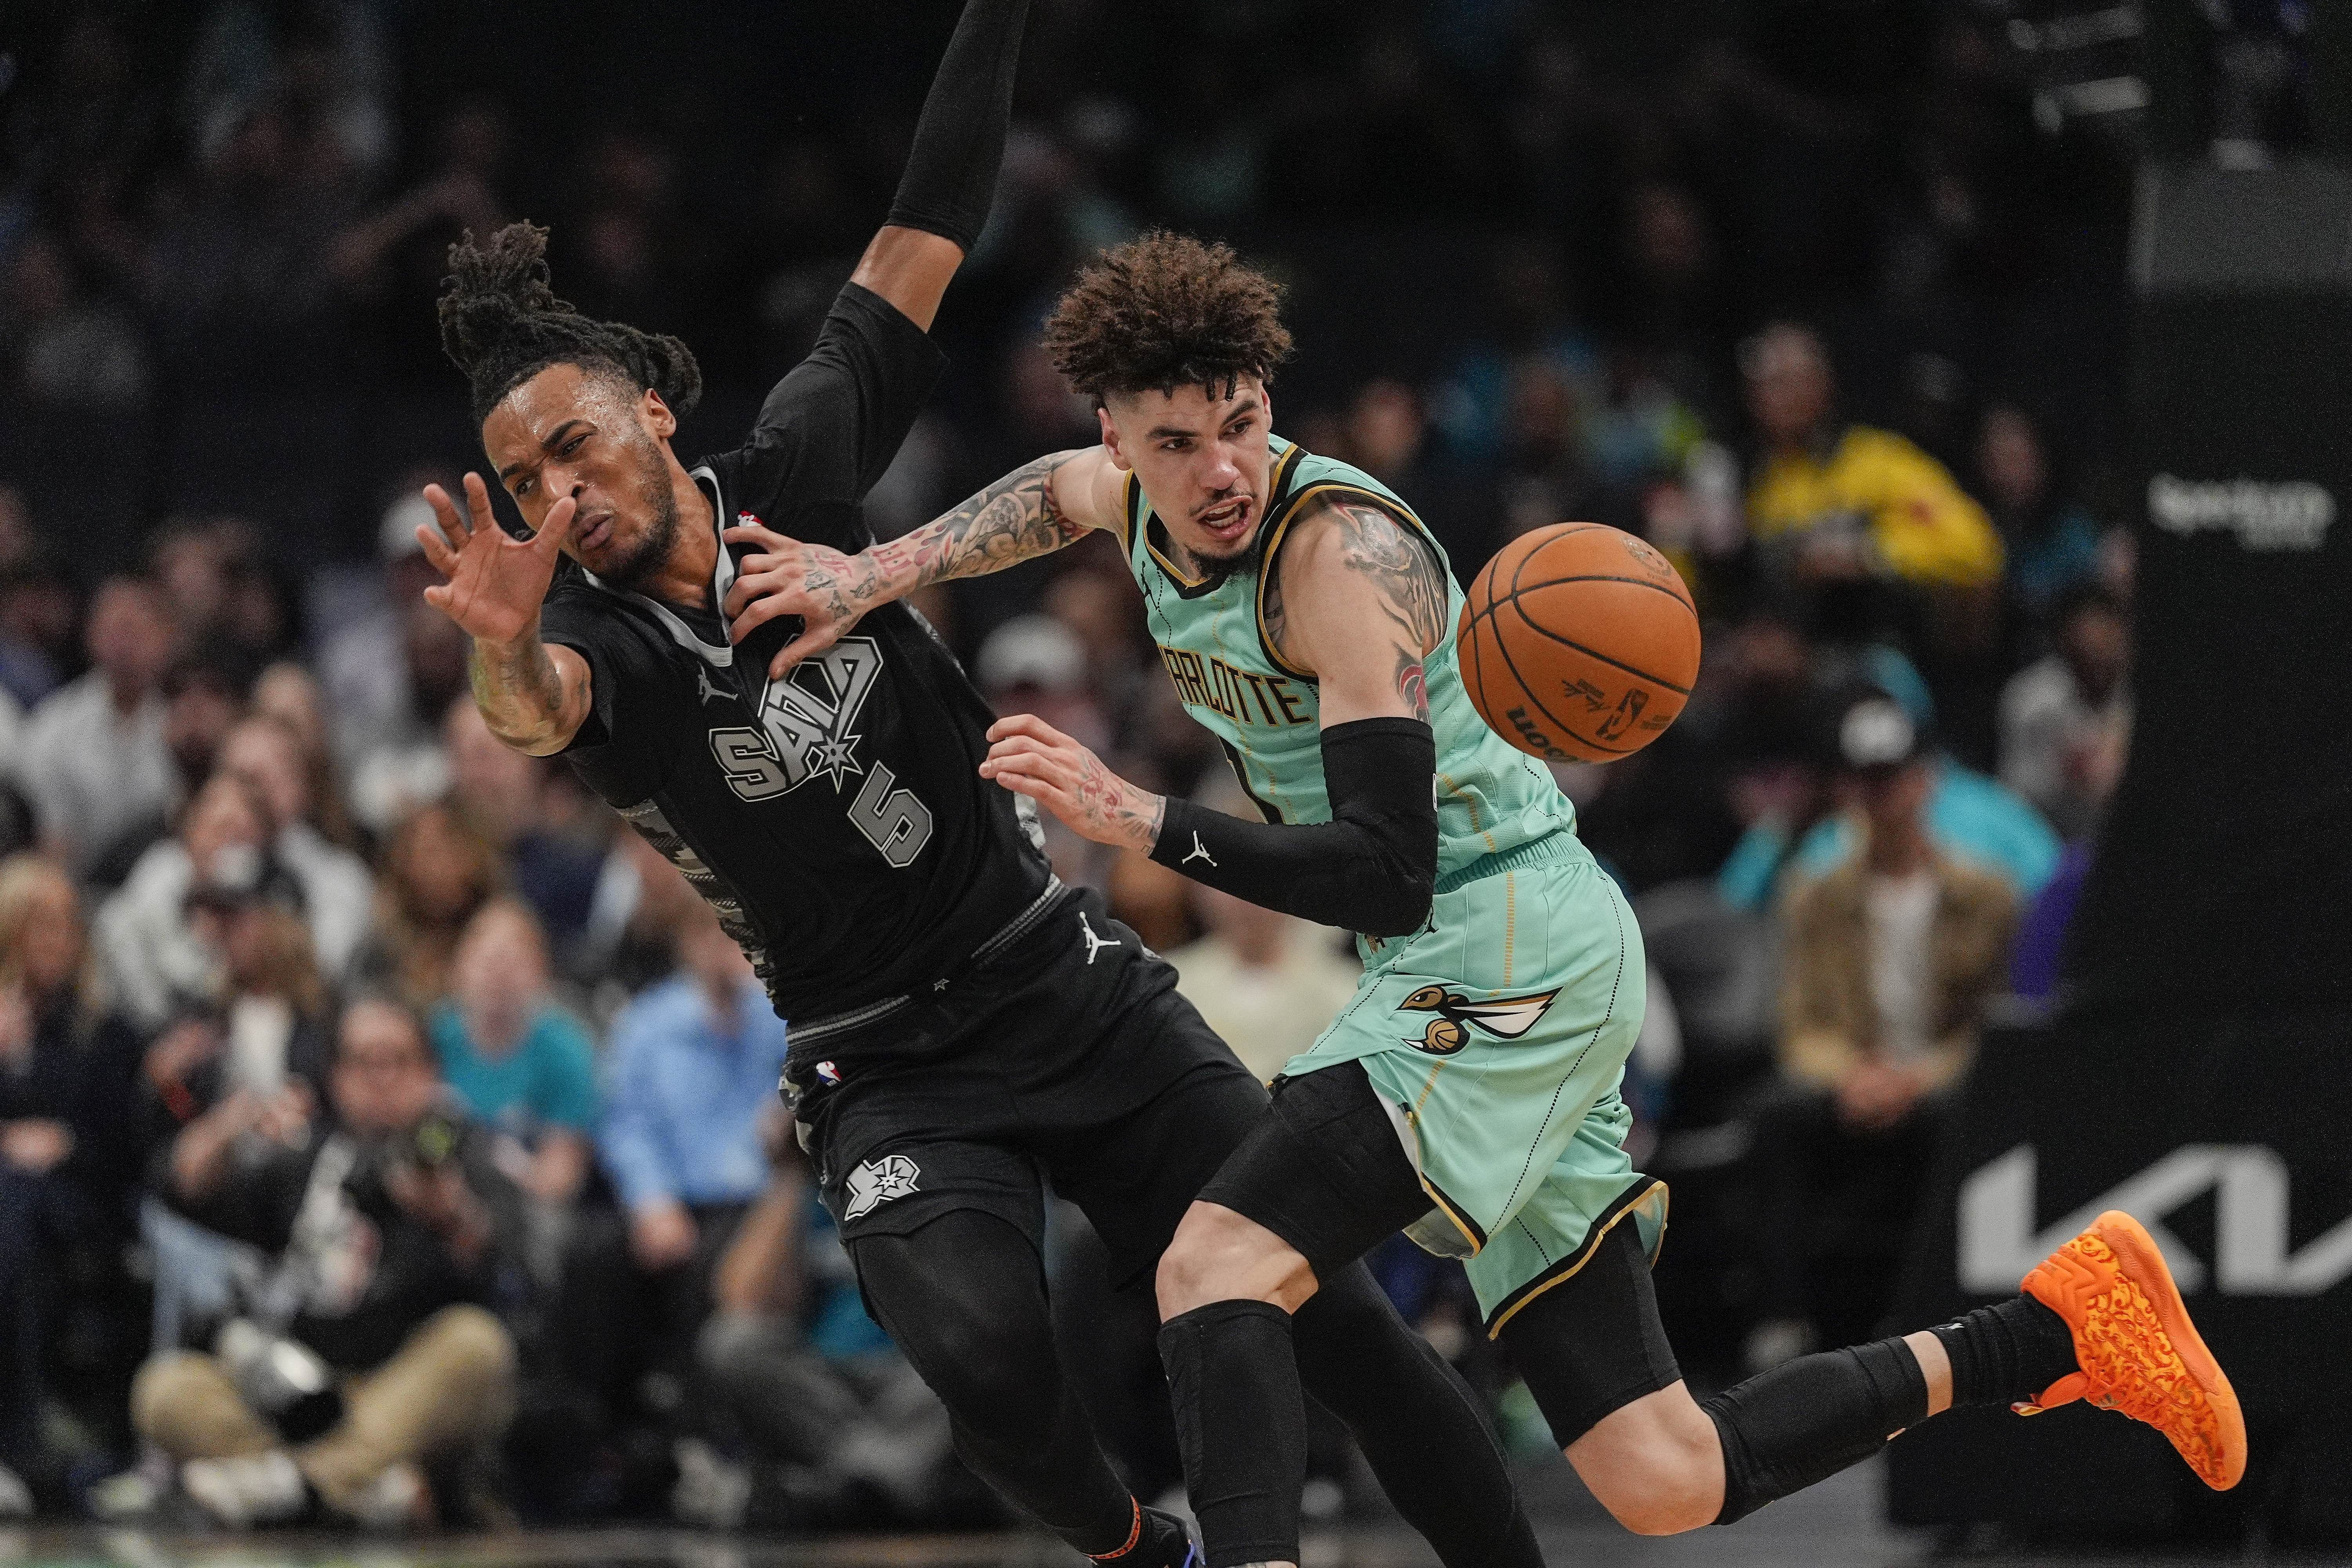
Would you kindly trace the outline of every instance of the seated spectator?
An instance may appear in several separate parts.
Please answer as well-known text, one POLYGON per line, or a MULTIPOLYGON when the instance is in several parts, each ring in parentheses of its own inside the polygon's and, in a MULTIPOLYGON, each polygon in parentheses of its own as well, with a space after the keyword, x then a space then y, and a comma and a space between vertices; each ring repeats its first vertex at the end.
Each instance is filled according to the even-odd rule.
POLYGON ((2098 580, 2102 563, 2102 531, 2087 512, 2068 501, 2060 489, 2041 430, 2032 417, 2013 405, 2001 404, 1986 410, 1979 426, 1975 456, 1979 493, 2003 540, 2007 582, 2013 599, 2034 624, 2042 622, 2066 590, 2098 580))
POLYGON ((1983 588, 1999 581, 2002 564, 2001 542, 1984 511, 1936 460, 1897 434, 1836 419, 1834 374, 1821 340, 1805 328, 1783 322, 1768 328, 1745 346, 1741 358, 1751 408, 1765 450, 1748 493, 1750 527, 1772 577, 1819 589, 1878 581, 1921 588, 1983 588))
MULTIPOLYGON (((1178 988, 1261 1081, 1270 1081, 1291 1058, 1306 1050, 1353 996, 1360 967, 1351 953, 1342 953, 1338 933, 1200 885, 1189 884, 1207 935, 1167 954, 1178 971, 1178 988)), ((1228 778, 1205 795, 1222 811, 1250 810, 1228 778)))
POLYGON ((164 734, 164 700, 160 688, 173 652, 173 626, 160 590, 145 579, 118 576, 101 586, 91 605, 85 643, 93 666, 88 674, 50 694, 34 711, 27 725, 16 774, 34 803, 45 831, 77 877, 97 861, 115 839, 173 808, 178 792, 164 734))
MULTIPOLYGON (((59 665, 71 645, 71 635, 79 615, 79 601, 71 573, 61 556, 26 539, 17 550, 0 549, 0 689, 29 713, 61 684, 59 665)), ((10 516, 16 492, 0 487, 0 521, 10 516)))
POLYGON ((125 826, 82 870, 85 883, 110 889, 124 884, 142 858, 170 835, 173 814, 213 775, 223 742, 245 713, 250 672, 241 656, 217 643, 193 647, 175 659, 163 679, 164 744, 172 764, 173 782, 169 802, 125 826))
POLYGON ((329 842, 317 826, 311 772, 303 756, 299 734, 277 719, 256 715, 240 721, 221 744, 219 767, 246 781, 267 802, 278 830, 271 844, 276 857, 301 889, 305 911, 320 966, 330 978, 338 982, 349 974, 367 934, 373 906, 373 879, 359 857, 329 842))
POLYGON ((499 850, 509 889, 536 913, 558 958, 568 963, 588 927, 609 847, 602 826, 611 820, 608 814, 591 828, 585 813, 562 813, 556 808, 582 798, 569 773, 505 744, 492 734, 469 695, 451 703, 442 732, 452 772, 452 800, 465 817, 499 850))
POLYGON ((137 862, 125 884, 100 908, 95 927, 101 963, 113 995, 137 1027, 159 1030, 184 1009, 214 1007, 225 999, 226 968, 214 932, 200 921, 201 902, 191 898, 209 889, 235 889, 282 900, 299 909, 300 890, 268 850, 275 834, 267 805, 242 778, 222 772, 207 782, 184 808, 174 836, 155 845, 137 862))
POLYGON ((58 1498, 65 1465, 43 1437, 44 1363, 61 1308, 71 1252, 108 1248, 119 1257, 140 1152, 126 1132, 119 1104, 140 1044, 134 1033, 97 1007, 79 905, 71 882, 54 863, 26 854, 0 861, 0 1320, 12 1327, 0 1340, 0 1518, 58 1498))
POLYGON ((696 900, 678 936, 680 972, 643 994, 616 1017, 611 1036, 610 1096, 598 1146, 625 1215, 625 1238, 595 1238, 571 1272, 562 1318, 577 1372, 591 1385, 625 1404, 646 1370, 680 1376, 709 1310, 711 1274, 748 1206, 767 1188, 768 1166, 760 1128, 778 1111, 776 1093, 785 1053, 785 1029, 742 955, 705 904, 696 900))
POLYGON ((2059 1003, 2063 967, 2073 921, 2079 907, 2096 855, 2098 821, 2122 774, 2128 754, 2130 726, 2128 713, 2121 721, 2098 731, 2089 750, 2074 759, 2074 773, 2089 805, 2088 823, 2083 834, 2066 845, 2055 872, 2024 910, 2011 957, 2009 978, 2013 995, 2045 1007, 2059 1003))
POLYGON ((161 1184, 169 1203, 197 1223, 262 1249, 268 1268, 247 1315, 224 1327, 215 1354, 167 1352, 143 1366, 131 1390, 133 1426, 175 1462, 185 1491, 219 1521, 234 1527, 318 1515, 389 1528, 430 1516, 424 1465, 494 1446, 512 1415, 515 1352, 506 1331, 489 1310, 518 1231, 517 1194, 497 1169, 480 1131, 449 1112, 421 1024, 402 1007, 363 1000, 342 1016, 331 1081, 331 1124, 296 1117, 292 1102, 239 1091, 189 1125, 173 1144, 161 1184), (257 1132, 265 1152, 238 1158, 257 1132))
POLYGON ((430 1015, 430 1033, 443 1075, 461 1105, 499 1138, 502 1167, 534 1199, 561 1209, 578 1197, 588 1173, 599 1105, 592 1045, 580 1024, 551 1001, 549 963, 543 936, 528 909, 503 898, 487 904, 466 927, 450 964, 450 995, 430 1015))
POLYGON ((308 784, 310 822, 329 843, 350 849, 359 843, 357 827, 351 817, 341 773, 331 743, 324 710, 324 695, 316 678, 304 666, 285 660, 265 668, 253 686, 250 711, 284 723, 295 738, 308 784))
MULTIPOLYGON (((2000 876, 2021 901, 2032 899, 2054 874, 2062 843, 2038 810, 1995 778, 1973 771, 1937 750, 1930 758, 1931 784, 1925 808, 1927 828, 1938 851, 2000 876)), ((1719 890, 1735 909, 1759 910, 1771 903, 1784 870, 1818 878, 1854 859, 1864 837, 1853 809, 1820 813, 1809 807, 1793 814, 1771 810, 1757 815, 1717 875, 1719 890)), ((1871 685, 1895 700, 1925 744, 1934 716, 1933 700, 1915 677, 1907 681, 1883 679, 1910 673, 1891 649, 1866 650, 1884 658, 1865 661, 1871 685)), ((1832 721, 1815 743, 1824 750, 1823 763, 1837 766, 1834 718, 1857 688, 1849 682, 1833 688, 1826 700, 1832 721)))
POLYGON ((2099 803, 2090 776, 2097 754, 2129 721, 2129 696, 2126 680, 2131 651, 2127 613, 2120 601, 2101 586, 2084 583, 2063 595, 2055 615, 2055 651, 2014 676, 2002 693, 2000 705, 2000 780, 2040 808, 2063 838, 2084 837, 2095 817, 2099 803))
POLYGON ((948 1414, 865 1310, 849 1260, 782 1117, 765 1118, 775 1172, 716 1266, 711 1289, 714 1309, 695 1342, 698 1390, 714 1428, 740 1443, 752 1459, 747 1473, 697 1439, 680 1445, 676 1511, 692 1523, 773 1529, 830 1522, 854 1513, 862 1489, 887 1503, 889 1523, 924 1524, 944 1467, 953 1464, 948 1414))
POLYGON ((1760 1113, 1758 1146, 1769 1194, 1771 1319, 1750 1343, 1755 1360, 1774 1361, 1812 1343, 1851 1343, 1876 1322, 1887 1306, 1948 1107, 1946 1092, 1969 1064, 1987 1003, 2000 984, 2019 903, 2001 880, 1937 851, 1927 827, 1926 805, 1935 776, 1910 718, 1888 697, 1864 690, 1842 706, 1835 726, 1843 787, 1858 799, 1865 833, 1861 856, 1824 876, 1800 882, 1786 900, 1780 1059, 1788 1088, 1760 1113))
POLYGON ((446 802, 421 805, 396 824, 383 848, 373 939, 357 967, 365 983, 387 990, 415 1009, 425 1010, 448 994, 450 963, 460 936, 475 914, 505 887, 494 848, 446 802))

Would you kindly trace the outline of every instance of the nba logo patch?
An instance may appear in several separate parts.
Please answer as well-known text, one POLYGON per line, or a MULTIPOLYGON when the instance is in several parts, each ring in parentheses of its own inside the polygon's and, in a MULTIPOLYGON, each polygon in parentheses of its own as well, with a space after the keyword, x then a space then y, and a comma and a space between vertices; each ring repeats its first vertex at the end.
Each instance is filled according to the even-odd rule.
POLYGON ((837 1086, 843 1081, 841 1073, 836 1064, 831 1060, 824 1060, 815 1064, 815 1073, 821 1082, 829 1086, 837 1086))

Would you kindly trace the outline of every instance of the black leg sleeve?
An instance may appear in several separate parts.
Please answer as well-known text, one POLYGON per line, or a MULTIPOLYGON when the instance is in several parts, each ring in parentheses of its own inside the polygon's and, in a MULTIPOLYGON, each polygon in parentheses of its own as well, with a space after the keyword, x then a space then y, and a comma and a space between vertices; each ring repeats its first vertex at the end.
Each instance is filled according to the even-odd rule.
POLYGON ((1290 1315, 1272 1304, 1235 1299, 1196 1309, 1164 1322, 1158 1341, 1169 1375, 1172 1407, 1191 1500, 1201 1528, 1206 1568, 1240 1568, 1240 1564, 1299 1561, 1300 1498, 1306 1477, 1307 1447, 1304 1399, 1293 1351, 1290 1315))
POLYGON ((1471 1390, 1436 1351, 1406 1325, 1360 1262, 1336 1273, 1296 1316, 1294 1330, 1297 1367, 1307 1392, 1348 1426, 1391 1501, 1450 1568, 1542 1568, 1543 1559, 1501 1454, 1471 1390))
POLYGON ((1058 1363, 1041 1262, 1025 1235, 1001 1219, 971 1210, 945 1214, 908 1236, 867 1236, 849 1243, 862 1289, 872 1312, 950 1412, 957 1451, 976 1473, 1082 1553, 1113 1552, 1129 1539, 1137 1521, 1134 1499, 1111 1470, 1058 1363))
POLYGON ((1895 1434, 1926 1418, 1927 1392, 1924 1374, 1909 1347, 1899 1338, 1798 1358, 1748 1380, 1702 1403, 1718 1430, 1726 1475, 1725 1500, 1716 1523, 1726 1524, 1866 1458, 1895 1434))

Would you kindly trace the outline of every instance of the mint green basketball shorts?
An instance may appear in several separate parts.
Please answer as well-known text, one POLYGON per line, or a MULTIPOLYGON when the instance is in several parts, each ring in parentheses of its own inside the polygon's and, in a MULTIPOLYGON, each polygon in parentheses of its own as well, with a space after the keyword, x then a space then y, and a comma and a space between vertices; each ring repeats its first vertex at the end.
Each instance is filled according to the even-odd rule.
POLYGON ((1633 1119, 1617 1091, 1643 1016, 1645 964, 1639 928, 1617 885, 1564 833, 1490 857, 1440 880, 1430 921, 1414 935, 1376 945, 1360 939, 1368 967, 1353 1000, 1312 1047, 1285 1067, 1288 1078, 1356 1060, 1390 1111, 1433 1209, 1406 1233, 1430 1252, 1462 1258, 1492 1333, 1524 1304, 1577 1272, 1612 1226, 1631 1219, 1653 1258, 1664 1235, 1666 1187, 1634 1172, 1622 1146, 1633 1119))

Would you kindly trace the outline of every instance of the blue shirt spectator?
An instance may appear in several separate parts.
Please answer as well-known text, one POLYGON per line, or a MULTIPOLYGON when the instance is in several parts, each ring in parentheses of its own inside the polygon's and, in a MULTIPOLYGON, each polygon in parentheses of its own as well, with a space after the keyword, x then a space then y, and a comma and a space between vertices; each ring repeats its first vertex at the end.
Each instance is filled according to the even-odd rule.
POLYGON ((428 1027, 448 1088, 474 1117, 520 1146, 529 1164, 520 1184, 543 1202, 562 1206, 576 1197, 586 1179, 599 1106, 592 1045, 583 1026, 549 1000, 550 966, 544 936, 530 910, 509 898, 488 902, 466 926, 451 960, 451 995, 432 1010, 428 1027))
MULTIPOLYGON (((1942 758, 1926 808, 1927 835, 1937 849, 2003 877, 2021 901, 2031 901, 2057 870, 2063 844, 2035 808, 1996 780, 1942 758)), ((1717 888, 1727 902, 1738 909, 1758 910, 1769 905, 1782 869, 1791 868, 1814 878, 1833 869, 1853 856, 1861 840, 1852 818, 1835 814, 1816 824, 1790 853, 1784 826, 1765 819, 1749 827, 1717 874, 1717 888)))
POLYGON ((775 1110, 787 1032, 740 952, 712 920, 697 920, 681 940, 682 972, 640 994, 614 1021, 611 1038, 610 1105, 600 1141, 604 1160, 625 1204, 633 1213, 673 1204, 692 1207, 748 1202, 759 1196, 769 1177, 760 1121, 775 1110))

